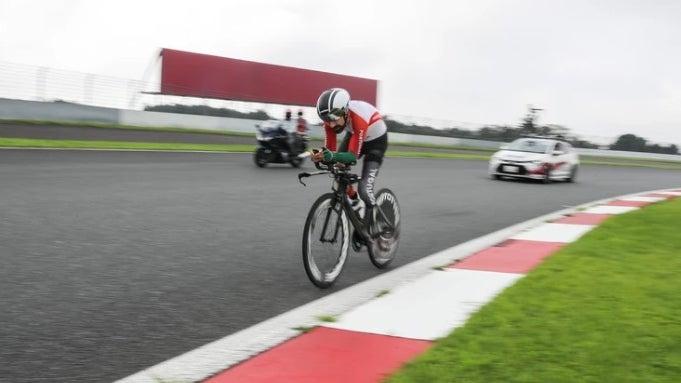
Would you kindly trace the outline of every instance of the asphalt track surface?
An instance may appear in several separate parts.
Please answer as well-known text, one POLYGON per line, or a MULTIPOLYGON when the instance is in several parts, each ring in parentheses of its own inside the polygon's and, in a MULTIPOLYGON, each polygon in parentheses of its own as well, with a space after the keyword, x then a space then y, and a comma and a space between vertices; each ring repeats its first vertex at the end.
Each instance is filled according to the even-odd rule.
MULTIPOLYGON (((114 381, 316 299, 380 274, 363 253, 351 255, 336 287, 320 291, 307 280, 301 261, 301 232, 307 211, 316 197, 328 189, 331 181, 324 176, 309 179, 307 188, 297 183, 297 170, 283 164, 257 169, 250 154, 2 149, 0 153, 0 338, 0 382, 33 382, 114 381)), ((613 196, 678 186, 679 171, 641 168, 582 166, 576 184, 493 181, 487 177, 485 161, 388 158, 381 172, 378 187, 388 187, 396 193, 402 207, 403 231, 400 249, 393 269, 439 251, 517 223, 572 206, 613 196)))

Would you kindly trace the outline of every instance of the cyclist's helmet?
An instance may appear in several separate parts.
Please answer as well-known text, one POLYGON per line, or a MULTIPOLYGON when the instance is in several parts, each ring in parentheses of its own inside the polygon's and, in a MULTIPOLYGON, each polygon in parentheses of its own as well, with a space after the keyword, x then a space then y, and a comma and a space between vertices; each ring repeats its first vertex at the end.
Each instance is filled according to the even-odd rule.
MULTIPOLYGON (((347 115, 349 108, 350 94, 345 89, 339 88, 333 88, 323 92, 319 97, 317 101, 317 113, 321 120, 327 122, 336 121, 345 116, 345 121, 347 124, 347 115)), ((345 126, 336 125, 333 130, 337 133, 341 133, 345 126)))

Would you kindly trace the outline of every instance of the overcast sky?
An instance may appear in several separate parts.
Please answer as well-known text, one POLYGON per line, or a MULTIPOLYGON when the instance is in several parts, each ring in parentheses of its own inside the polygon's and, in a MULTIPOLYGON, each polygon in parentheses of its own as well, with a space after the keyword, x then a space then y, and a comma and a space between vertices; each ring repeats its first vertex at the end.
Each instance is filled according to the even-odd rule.
POLYGON ((579 136, 613 138, 629 132, 653 142, 681 144, 681 0, 351 0, 345 1, 309 0, 1 0, 0 5, 0 61, 142 80, 161 47, 369 78, 379 80, 379 108, 386 114, 414 116, 476 124, 517 124, 526 112, 528 103, 542 109, 538 123, 563 125, 579 136))

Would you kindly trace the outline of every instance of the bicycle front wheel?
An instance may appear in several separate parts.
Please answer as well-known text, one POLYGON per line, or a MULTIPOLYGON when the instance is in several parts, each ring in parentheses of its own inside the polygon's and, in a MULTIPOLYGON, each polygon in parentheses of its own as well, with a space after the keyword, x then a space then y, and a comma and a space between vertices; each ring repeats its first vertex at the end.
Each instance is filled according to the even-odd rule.
POLYGON ((399 242, 401 227, 401 221, 400 208, 395 194, 390 189, 381 189, 376 195, 376 209, 378 209, 375 219, 380 220, 381 232, 373 241, 368 250, 370 259, 374 266, 380 269, 386 268, 392 261, 396 255, 399 242))
POLYGON ((308 278, 316 286, 320 288, 327 288, 333 285, 341 273, 347 258, 349 241, 349 226, 348 219, 340 203, 332 193, 328 193, 319 197, 312 206, 309 212, 305 223, 303 237, 303 261, 308 278))

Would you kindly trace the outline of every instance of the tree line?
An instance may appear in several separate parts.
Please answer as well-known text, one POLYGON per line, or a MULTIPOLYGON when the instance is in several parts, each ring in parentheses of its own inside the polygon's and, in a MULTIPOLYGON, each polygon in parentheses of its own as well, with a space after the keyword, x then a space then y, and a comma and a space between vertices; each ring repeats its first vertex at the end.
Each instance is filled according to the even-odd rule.
MULTIPOLYGON (((522 118, 518 126, 498 125, 484 126, 476 130, 464 129, 456 127, 437 129, 429 126, 412 124, 405 124, 385 116, 384 120, 390 132, 418 135, 424 135, 508 142, 527 135, 556 137, 571 143, 574 147, 596 149, 602 146, 582 139, 570 133, 569 129, 560 125, 541 125, 537 123, 536 110, 530 107, 527 115, 522 118)), ((145 106, 145 110, 151 111, 212 116, 261 120, 275 119, 262 110, 246 113, 226 108, 216 108, 204 105, 192 105, 170 104, 164 105, 145 106)), ((615 150, 669 154, 679 154, 679 148, 675 145, 664 146, 656 144, 649 144, 644 138, 631 134, 625 134, 618 137, 615 142, 607 146, 608 150, 615 150)))
POLYGON ((184 114, 202 115, 218 117, 241 118, 245 119, 264 120, 273 119, 266 112, 261 110, 254 112, 245 113, 226 108, 216 108, 205 105, 165 104, 167 105, 157 105, 145 106, 144 111, 151 111, 184 114))

